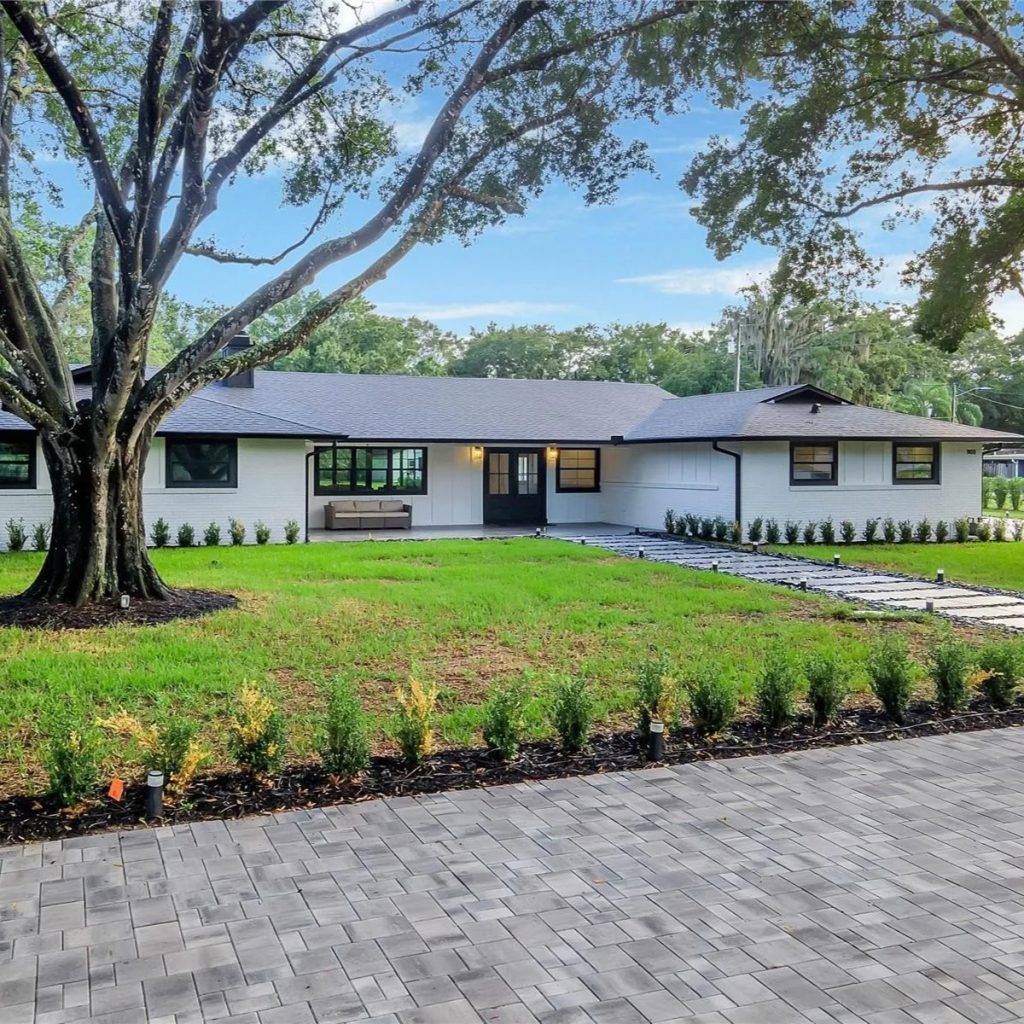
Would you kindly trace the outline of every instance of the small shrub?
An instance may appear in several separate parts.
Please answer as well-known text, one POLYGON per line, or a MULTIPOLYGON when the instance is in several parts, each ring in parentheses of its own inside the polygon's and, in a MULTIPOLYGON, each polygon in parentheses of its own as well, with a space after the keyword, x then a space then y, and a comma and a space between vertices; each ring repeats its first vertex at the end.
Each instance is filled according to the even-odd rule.
POLYGON ((696 514, 686 512, 685 517, 686 529, 689 536, 695 538, 699 535, 701 520, 696 514))
POLYGON ((1022 664, 1021 649, 1016 643, 1007 641, 988 643, 980 651, 978 657, 978 666, 981 672, 980 687, 985 698, 996 708, 1003 709, 1010 707, 1013 703, 1020 676, 1022 664))
POLYGON ((300 536, 300 527, 298 521, 291 519, 286 522, 284 530, 286 542, 291 545, 298 543, 300 536))
POLYGON ((864 541, 867 543, 874 543, 877 539, 880 522, 879 518, 870 518, 866 520, 863 532, 864 541))
POLYGON ((482 729, 483 739, 488 748, 497 754, 504 761, 512 760, 518 753, 524 728, 524 713, 526 702, 526 693, 521 686, 513 685, 499 688, 493 692, 484 708, 484 717, 482 729))
POLYGON ((966 543, 970 535, 970 524, 968 518, 958 518, 954 523, 954 534, 956 542, 961 543, 966 543))
POLYGON ((905 544, 913 543, 914 538, 914 532, 912 524, 909 520, 901 520, 898 525, 899 537, 899 542, 905 544))
POLYGON ((1012 511, 1019 512, 1024 501, 1024 478, 1018 477, 1009 478, 1009 499, 1012 511))
POLYGON ((994 478, 988 477, 983 477, 982 482, 982 510, 987 509, 990 505, 994 503, 994 488, 995 482, 994 478))
POLYGON ((810 657, 803 668, 808 681, 807 699, 812 711, 814 725, 820 728, 832 721, 838 715, 849 689, 845 670, 839 659, 830 652, 810 657))
POLYGON ((193 527, 189 523, 184 523, 179 528, 177 532, 177 546, 184 548, 189 548, 195 545, 195 532, 193 527))
POLYGON ((1024 520, 1019 519, 1011 520, 1012 539, 1017 542, 1021 541, 1024 537, 1024 520))
POLYGON ((722 542, 726 540, 729 532, 729 525, 722 517, 716 517, 714 521, 714 536, 716 541, 722 542))
POLYGON ((675 532, 676 516, 674 509, 668 508, 664 514, 664 528, 666 532, 671 534, 675 532))
POLYGON ((730 525, 729 536, 730 542, 734 544, 740 544, 742 541, 742 524, 734 520, 730 525))
POLYGON ((775 646, 768 651, 762 671, 756 683, 755 697, 760 717, 768 729, 775 730, 787 724, 794 717, 794 703, 797 684, 796 674, 791 659, 781 647, 775 646))
POLYGON ((366 717, 354 688, 348 681, 340 679, 335 681, 328 698, 324 727, 320 748, 321 759, 325 770, 328 774, 346 779, 357 775, 366 769, 370 756, 370 744, 366 717))
POLYGON ((868 660, 868 670, 871 688, 889 718, 896 723, 902 723, 913 689, 913 667, 908 655, 905 641, 897 635, 891 634, 882 638, 871 651, 868 660))
POLYGON ((799 522, 787 520, 784 526, 784 532, 785 542, 792 545, 797 543, 800 535, 800 526, 799 522))
POLYGON ((853 543, 856 538, 856 528, 853 522, 849 520, 843 520, 840 525, 840 535, 844 543, 848 545, 853 543))
POLYGON ((564 679, 556 689, 552 699, 551 710, 552 722, 559 737, 564 751, 571 754, 581 752, 588 742, 593 716, 593 699, 588 684, 583 677, 564 679))
POLYGON ((969 646, 951 637, 933 649, 931 661, 931 671, 938 708, 943 714, 950 714, 963 708, 968 702, 970 695, 970 677, 971 659, 969 646))
POLYGON ((215 522, 210 522, 206 528, 203 535, 203 541, 206 546, 217 546, 221 545, 222 533, 220 525, 215 522))
POLYGON ((18 552, 24 549, 27 539, 27 532, 25 528, 23 519, 19 519, 9 518, 6 524, 8 550, 14 552, 18 552))
POLYGON ((703 517, 700 521, 700 527, 699 531, 701 539, 708 540, 712 540, 714 533, 714 519, 711 517, 703 517))
POLYGON ((169 544, 171 537, 171 532, 170 527, 166 520, 161 517, 154 522, 151 532, 151 539, 152 543, 155 548, 164 548, 169 544))
POLYGON ((232 756, 238 764, 257 774, 271 774, 279 768, 284 755, 285 729, 283 717, 275 707, 271 699, 259 689, 251 685, 243 685, 236 699, 234 713, 228 728, 228 745, 232 756))
POLYGON ((435 743, 433 724, 439 689, 432 683, 423 684, 417 676, 410 676, 406 685, 396 689, 395 698, 399 709, 395 719, 394 734, 406 763, 411 767, 418 765, 433 752, 435 743))
POLYGON ((802 535, 803 543, 809 545, 814 544, 817 536, 817 525, 816 521, 810 521, 803 526, 802 535))
POLYGON ((936 542, 941 544, 947 542, 950 534, 949 525, 945 520, 939 520, 935 526, 935 538, 936 542))
POLYGON ((656 718, 670 726, 677 717, 679 697, 679 688, 678 681, 666 659, 649 659, 642 664, 637 674, 635 702, 639 730, 644 737, 648 736, 651 720, 656 718))
POLYGON ((697 735, 712 736, 719 734, 734 721, 737 711, 737 687, 733 678, 722 675, 720 667, 704 666, 687 682, 687 692, 690 712, 697 735))
POLYGON ((61 807, 72 806, 93 793, 99 784, 102 753, 101 737, 97 730, 72 714, 64 714, 53 719, 47 727, 49 736, 44 753, 44 765, 48 778, 47 794, 61 807))
POLYGON ((254 534, 257 545, 265 545, 269 542, 271 535, 271 528, 261 521, 257 521, 254 525, 254 534))
POLYGON ((757 517, 748 524, 747 531, 748 540, 752 543, 757 543, 761 541, 763 537, 763 530, 764 522, 761 517, 757 517))
POLYGON ((229 518, 229 538, 232 546, 242 546, 245 542, 247 531, 245 524, 234 518, 229 518))
POLYGON ((917 543, 928 543, 931 539, 933 530, 932 525, 927 517, 925 517, 917 523, 914 529, 914 538, 917 543))
POLYGON ((49 545, 51 526, 49 522, 36 524, 33 528, 33 550, 43 552, 47 551, 49 545))
POLYGON ((975 534, 980 542, 985 542, 991 541, 993 534, 992 527, 989 521, 982 519, 975 524, 975 534))
POLYGON ((1009 485, 1007 479, 1003 477, 996 477, 993 484, 992 493, 993 500, 996 508, 1001 510, 1005 509, 1007 498, 1009 494, 1009 485))
POLYGON ((822 543, 829 545, 834 544, 836 535, 833 521, 831 517, 827 517, 820 523, 820 528, 822 543))
POLYGON ((197 738, 198 726, 192 720, 176 715, 168 715, 155 725, 146 725, 136 717, 122 710, 97 724, 119 738, 129 741, 135 748, 146 768, 164 772, 165 785, 172 794, 180 795, 185 792, 199 770, 209 760, 210 754, 197 738))
POLYGON ((883 539, 886 544, 891 544, 895 543, 897 535, 897 529, 895 521, 892 517, 886 517, 882 522, 883 539))
POLYGON ((999 542, 1005 542, 1007 538, 1007 520, 1004 518, 998 518, 992 529, 992 540, 999 542))
POLYGON ((773 518, 769 518, 765 523, 765 534, 766 542, 771 545, 778 545, 781 538, 781 532, 779 524, 777 520, 773 518))

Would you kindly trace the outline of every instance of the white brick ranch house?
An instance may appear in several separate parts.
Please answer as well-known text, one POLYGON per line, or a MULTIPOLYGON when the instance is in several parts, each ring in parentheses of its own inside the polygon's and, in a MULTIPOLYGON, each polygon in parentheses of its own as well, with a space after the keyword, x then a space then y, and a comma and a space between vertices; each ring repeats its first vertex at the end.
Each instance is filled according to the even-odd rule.
MULTIPOLYGON (((666 508, 747 523, 756 517, 792 520, 850 519, 861 529, 866 518, 953 520, 979 514, 983 454, 1005 444, 1020 443, 1017 435, 855 405, 802 384, 680 399, 655 386, 609 382, 319 374, 259 370, 207 388, 167 418, 153 444, 145 479, 144 505, 148 524, 163 516, 174 532, 186 521, 197 529, 235 517, 250 527, 263 520, 279 542, 289 519, 314 529, 324 526, 326 502, 390 498, 410 506, 415 527, 521 523, 527 525, 597 522, 661 529, 666 508)), ((0 411, 0 528, 10 517, 31 524, 49 521, 53 507, 44 462, 32 429, 8 411, 0 411)), ((85 395, 89 369, 74 371, 85 395)))

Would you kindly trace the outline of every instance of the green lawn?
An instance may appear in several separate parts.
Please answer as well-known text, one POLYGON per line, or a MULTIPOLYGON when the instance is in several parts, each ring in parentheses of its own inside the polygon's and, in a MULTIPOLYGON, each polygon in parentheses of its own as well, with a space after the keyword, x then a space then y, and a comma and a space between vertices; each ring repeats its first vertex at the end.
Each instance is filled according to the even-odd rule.
MULTIPOLYGON (((271 689, 288 715, 291 753, 301 757, 312 750, 325 684, 338 674, 350 674, 376 719, 378 743, 385 743, 394 686, 414 667, 442 687, 442 732, 448 743, 478 742, 479 706, 494 683, 530 672, 536 694, 530 715, 534 734, 546 732, 544 693, 554 673, 582 672, 595 683, 603 723, 622 722, 629 710, 632 674, 650 649, 667 652, 685 669, 712 659, 750 684, 771 641, 780 640, 793 652, 808 652, 838 643, 862 683, 866 643, 878 627, 836 617, 837 605, 818 597, 624 558, 552 540, 345 543, 287 547, 156 551, 155 562, 173 585, 230 590, 242 598, 241 608, 157 627, 119 627, 77 632, 0 631, 0 793, 38 782, 38 752, 48 714, 71 701, 97 717, 122 707, 145 718, 160 701, 203 722, 207 740, 222 758, 222 724, 238 687, 247 680, 271 689)), ((0 592, 16 592, 30 581, 42 556, 26 553, 0 556, 0 592)), ((889 627, 906 630, 919 653, 927 649, 941 626, 907 621, 889 627)))
POLYGON ((945 569, 946 580, 1012 590, 1024 591, 1024 543, 994 542, 895 545, 876 544, 834 545, 779 547, 774 550, 829 560, 837 553, 841 554, 844 562, 933 577, 937 568, 945 569))

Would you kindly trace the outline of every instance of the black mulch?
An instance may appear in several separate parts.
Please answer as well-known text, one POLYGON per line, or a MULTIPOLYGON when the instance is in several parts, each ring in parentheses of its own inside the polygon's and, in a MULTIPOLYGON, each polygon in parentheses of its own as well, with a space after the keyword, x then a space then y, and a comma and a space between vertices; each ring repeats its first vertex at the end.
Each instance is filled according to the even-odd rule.
MULTIPOLYGON (((421 767, 411 770, 395 756, 374 757, 368 770, 358 780, 344 781, 326 776, 319 764, 291 765, 276 780, 260 781, 242 773, 215 774, 196 780, 189 789, 187 801, 165 806, 164 825, 211 819, 227 819, 397 796, 415 796, 528 781, 537 781, 650 767, 634 731, 594 736, 586 752, 569 757, 550 741, 526 744, 515 762, 504 764, 483 748, 450 749, 431 756, 421 767)), ((948 717, 939 716, 930 704, 912 706, 902 726, 887 721, 876 707, 851 709, 829 729, 815 729, 807 718, 773 735, 756 722, 741 722, 727 735, 711 740, 697 737, 687 728, 670 738, 662 764, 674 764, 1024 725, 1024 704, 1000 712, 978 700, 964 713, 948 717)), ((17 796, 0 801, 0 845, 67 837, 144 826, 144 786, 130 784, 121 803, 101 795, 72 810, 59 810, 43 797, 17 796)))
POLYGON ((122 624, 141 625, 161 625, 177 619, 198 617, 220 610, 237 606, 239 600, 231 594, 202 590, 180 589, 174 591, 165 600, 133 600, 127 609, 122 609, 117 599, 93 603, 80 607, 69 604, 46 602, 15 596, 0 599, 0 627, 12 626, 30 629, 59 630, 86 629, 122 624))

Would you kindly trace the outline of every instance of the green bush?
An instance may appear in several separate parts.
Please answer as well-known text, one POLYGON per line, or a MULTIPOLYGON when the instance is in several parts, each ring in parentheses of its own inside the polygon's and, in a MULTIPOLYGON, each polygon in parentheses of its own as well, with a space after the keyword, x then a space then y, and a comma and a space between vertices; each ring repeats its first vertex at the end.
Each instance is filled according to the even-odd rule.
POLYGON ((742 541, 742 524, 734 520, 730 525, 729 539, 732 544, 740 544, 742 541))
POLYGON ((716 517, 714 521, 714 536, 716 541, 722 542, 726 540, 729 532, 729 524, 721 517, 716 517))
POLYGON ((980 542, 988 542, 992 540, 992 528, 990 523, 984 519, 980 519, 975 525, 975 534, 980 542))
POLYGON ((868 669, 871 688, 889 718, 896 723, 902 723, 913 691, 913 667, 908 654, 905 641, 899 635, 889 634, 878 641, 869 654, 868 669))
POLYGON ((795 712, 795 695, 798 683, 796 671, 789 655, 780 646, 772 646, 767 653, 762 671, 756 682, 755 698, 759 714, 766 727, 771 730, 779 729, 792 720, 795 712))
POLYGON ((256 687, 244 685, 236 698, 234 712, 228 728, 228 746, 232 756, 238 764, 257 774, 271 774, 280 767, 284 755, 285 743, 285 728, 283 716, 276 708, 270 698, 256 687))
POLYGON ((816 521, 809 521, 804 526, 802 532, 802 537, 804 544, 811 545, 815 543, 817 532, 817 525, 816 521))
POLYGON ((935 538, 937 543, 946 543, 949 537, 949 524, 944 520, 939 520, 935 526, 935 538))
POLYGON ((215 522, 210 522, 206 528, 203 535, 204 544, 207 546, 217 546, 221 545, 222 533, 220 525, 215 522))
POLYGON ((9 518, 6 524, 8 550, 14 552, 18 552, 24 549, 27 539, 27 533, 25 528, 23 519, 19 519, 9 518))
POLYGON ((1024 501, 1024 478, 1016 477, 1008 479, 1010 504, 1013 511, 1019 512, 1024 501))
POLYGON ((895 521, 892 517, 886 517, 882 522, 883 539, 886 544, 891 544, 895 543, 897 535, 897 529, 895 521))
POLYGON ((1007 479, 1003 477, 995 477, 992 491, 995 507, 1000 510, 1005 509, 1007 498, 1009 494, 1009 485, 1007 479))
POLYGON ((499 755, 502 760, 507 761, 512 760, 518 753, 524 729, 524 713, 528 696, 522 686, 514 684, 498 688, 493 692, 484 708, 484 714, 482 730, 483 740, 489 749, 499 755))
POLYGON ((687 691, 690 713, 697 734, 703 736, 713 736, 720 733, 733 723, 736 717, 738 704, 737 685, 732 677, 724 676, 720 668, 708 665, 700 668, 687 684, 687 691))
POLYGON ((415 767, 434 751, 434 717, 439 694, 437 686, 433 682, 423 683, 417 675, 412 674, 404 685, 396 689, 395 694, 398 711, 394 723, 394 735, 407 765, 415 767))
POLYGON ((695 538, 699 536, 701 522, 701 518, 693 513, 685 513, 685 519, 687 532, 690 537, 695 538))
POLYGON ((834 524, 830 515, 823 520, 820 525, 821 539, 823 544, 830 545, 834 544, 836 536, 834 524))
POLYGON ((835 654, 830 652, 816 655, 808 659, 804 666, 804 673, 808 681, 807 699, 812 711, 813 722, 816 727, 822 727, 832 721, 838 715, 849 689, 846 671, 842 663, 835 654))
POLYGON ((914 529, 914 538, 917 543, 926 543, 930 541, 932 536, 933 530, 932 525, 927 517, 925 517, 917 523, 914 529))
POLYGON ((299 541, 300 535, 300 526, 297 520, 291 519, 286 522, 284 530, 286 542, 290 545, 295 544, 299 541))
POLYGON ((49 737, 44 752, 44 765, 48 778, 47 794, 61 807, 71 806, 94 793, 99 785, 103 746, 100 732, 71 711, 54 717, 45 727, 49 737))
POLYGON ((676 516, 674 509, 668 507, 664 514, 664 531, 671 534, 675 532, 676 516))
POLYGON ((879 518, 870 518, 866 520, 863 533, 865 543, 873 543, 876 541, 880 524, 879 518))
POLYGON ((991 477, 982 477, 982 509, 984 510, 994 503, 994 491, 995 479, 991 477))
POLYGON ((784 526, 784 537, 786 543, 791 545, 798 543, 800 532, 800 523, 795 521, 787 520, 784 526))
POLYGON ((848 545, 853 543, 856 538, 856 528, 853 522, 849 520, 843 520, 840 525, 840 535, 844 543, 848 545))
POLYGON ((1005 542, 1007 538, 1007 520, 1004 518, 997 519, 992 529, 992 539, 997 542, 1005 542))
POLYGON ((184 523, 179 528, 177 532, 177 546, 184 548, 189 548, 195 545, 195 532, 193 527, 189 523, 184 523))
POLYGON ((907 520, 901 520, 898 525, 899 537, 899 542, 903 544, 908 544, 913 542, 914 538, 914 531, 911 521, 907 520))
POLYGON ((712 540, 714 533, 714 518, 710 517, 703 517, 700 521, 700 528, 699 530, 701 539, 708 540, 712 540))
POLYGON ((101 727, 121 739, 130 742, 147 769, 158 770, 164 774, 166 787, 177 796, 183 793, 198 771, 209 760, 209 753, 197 738, 198 725, 192 720, 165 710, 157 723, 148 725, 122 709, 109 718, 98 723, 101 727))
POLYGON ((764 522, 761 517, 757 517, 748 524, 747 531, 748 540, 752 543, 757 543, 761 541, 763 537, 763 528, 764 522))
POLYGON ((48 549, 49 545, 51 527, 49 522, 37 523, 33 528, 33 548, 35 551, 44 552, 48 549))
POLYGON ((166 520, 161 517, 154 522, 151 533, 151 540, 154 547, 159 548, 164 548, 169 544, 171 536, 170 527, 166 520))
POLYGON ((773 518, 768 518, 765 523, 765 538, 767 543, 771 545, 775 545, 779 544, 781 537, 781 532, 779 524, 777 520, 773 518))
POLYGON ((1010 525, 1011 527, 1012 539, 1017 542, 1024 540, 1024 520, 1016 519, 1011 521, 1010 525))
POLYGON ((970 686, 971 654, 969 646, 951 637, 933 649, 931 661, 931 673, 934 686, 937 705, 942 713, 947 714, 960 710, 968 703, 970 695, 970 686))
POLYGON ((956 542, 961 543, 966 543, 970 535, 970 524, 968 518, 958 518, 954 523, 954 533, 956 542))
POLYGON ((271 528, 261 521, 257 521, 254 525, 254 534, 257 545, 265 545, 269 542, 271 535, 271 528))
POLYGON ((247 530, 245 524, 239 520, 232 517, 229 520, 229 538, 232 546, 242 546, 245 542, 247 530))
POLYGON ((351 683, 344 679, 336 679, 328 697, 324 728, 320 748, 321 759, 325 770, 328 774, 346 779, 357 775, 366 769, 370 758, 370 745, 367 720, 357 695, 351 683))
POLYGON ((990 642, 982 647, 978 655, 978 667, 984 675, 979 685, 985 698, 996 708, 1005 709, 1012 705, 1018 685, 1022 665, 1021 648, 1017 643, 1010 641, 990 642))
POLYGON ((593 698, 586 680, 580 676, 563 680, 555 689, 551 705, 551 720, 566 753, 573 754, 582 751, 588 742, 593 718, 593 698))
POLYGON ((651 719, 659 719, 670 727, 676 720, 678 715, 679 695, 679 684, 671 665, 666 658, 652 658, 643 663, 637 673, 635 692, 635 705, 639 730, 644 737, 648 736, 651 719))

